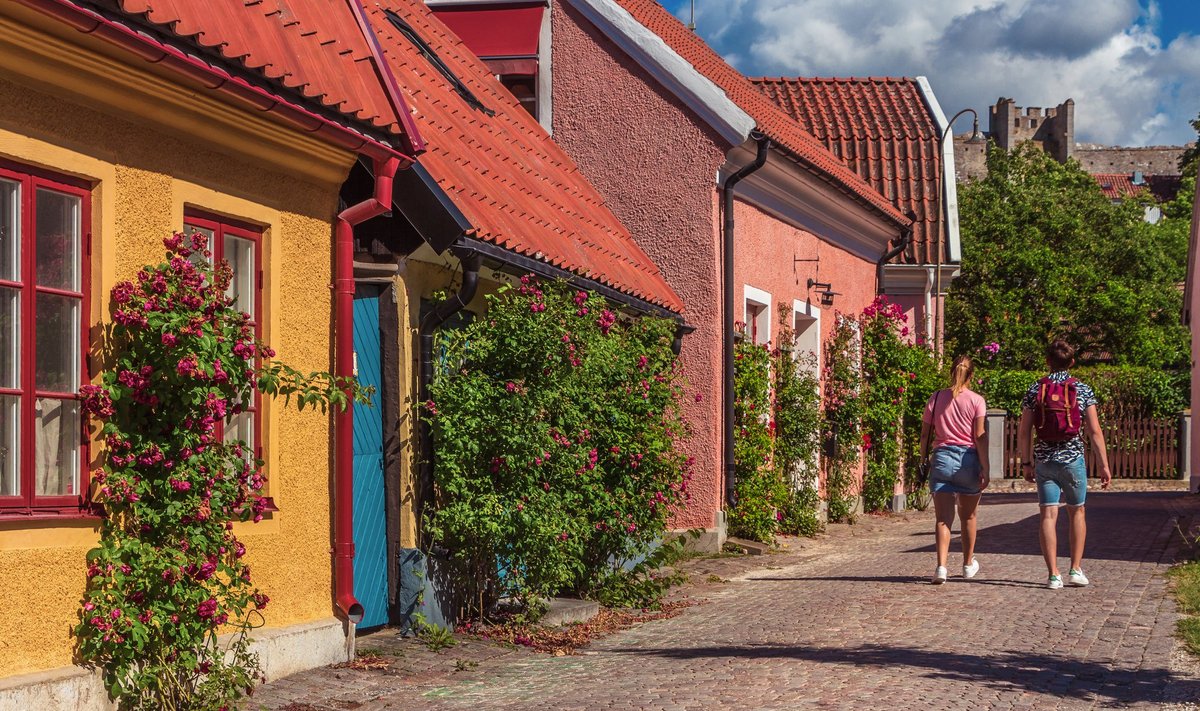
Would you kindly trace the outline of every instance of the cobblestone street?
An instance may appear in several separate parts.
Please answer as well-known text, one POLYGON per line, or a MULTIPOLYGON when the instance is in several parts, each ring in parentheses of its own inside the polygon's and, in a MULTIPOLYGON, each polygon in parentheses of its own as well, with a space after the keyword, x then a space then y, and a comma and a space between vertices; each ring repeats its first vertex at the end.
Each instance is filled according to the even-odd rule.
MULTIPOLYGON (((931 514, 915 514, 897 521, 868 520, 797 550, 761 559, 723 583, 699 584, 694 595, 707 600, 673 619, 652 622, 596 642, 576 656, 555 657, 474 642, 493 651, 475 652, 480 661, 450 661, 466 653, 457 647, 442 653, 441 671, 421 672, 421 662, 403 652, 391 670, 325 669, 276 682, 260 690, 246 707, 277 709, 714 709, 871 708, 958 709, 1158 707, 1200 699, 1200 680, 1195 664, 1178 652, 1173 635, 1176 617, 1163 574, 1182 544, 1177 525, 1186 525, 1200 508, 1200 500, 1177 493, 1094 493, 1089 499, 1090 538, 1084 567, 1093 584, 1083 589, 1048 590, 1038 548, 1035 499, 1029 494, 989 494, 981 507, 978 557, 983 569, 976 580, 961 579, 955 542, 948 585, 937 587, 927 584, 934 565, 931 514)), ((1066 551, 1065 518, 1060 521, 1060 553, 1066 551)))

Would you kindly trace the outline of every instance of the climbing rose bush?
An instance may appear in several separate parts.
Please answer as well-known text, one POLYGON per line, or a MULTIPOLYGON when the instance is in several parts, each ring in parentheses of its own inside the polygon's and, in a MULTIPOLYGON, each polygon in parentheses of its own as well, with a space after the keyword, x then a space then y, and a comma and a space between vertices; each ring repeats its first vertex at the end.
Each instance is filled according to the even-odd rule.
POLYGON ((890 507, 897 483, 902 477, 902 465, 906 463, 905 447, 919 440, 921 409, 932 390, 929 385, 935 381, 934 357, 929 347, 912 336, 909 323, 900 305, 889 301, 886 296, 878 296, 863 312, 860 319, 863 349, 863 376, 865 382, 862 417, 862 445, 867 464, 863 485, 864 508, 868 511, 883 511, 890 507))
POLYGON ((837 312, 832 334, 824 345, 823 389, 824 423, 822 434, 826 444, 826 455, 823 459, 826 475, 826 492, 829 521, 851 521, 854 515, 857 481, 861 465, 863 410, 862 340, 857 319, 837 312))
POLYGON ((299 405, 346 407, 350 396, 364 402, 366 393, 325 373, 302 374, 272 359, 276 353, 257 339, 249 316, 234 309, 227 291, 232 273, 225 262, 212 269, 206 236, 176 234, 165 240, 165 261, 139 270, 136 280, 118 283, 111 292, 113 322, 107 329, 103 359, 107 366, 98 384, 81 387, 83 409, 99 427, 104 446, 103 467, 92 472, 96 502, 104 508, 100 545, 87 553, 87 585, 76 633, 81 658, 102 668, 109 693, 125 709, 227 709, 257 678, 257 657, 249 651, 246 633, 260 621, 270 599, 253 585, 244 545, 233 533, 233 521, 260 521, 266 510, 262 464, 243 442, 222 438, 222 425, 251 401, 257 386, 267 396, 297 397, 299 405), (231 632, 229 642, 218 643, 218 632, 231 632))
POLYGON ((782 519, 782 511, 787 499, 788 489, 773 459, 776 426, 772 404, 772 356, 769 346, 748 341, 744 337, 734 347, 734 447, 736 504, 729 512, 728 526, 731 535, 771 543, 782 519))
POLYGON ((487 297, 486 312, 460 330, 442 329, 438 348, 443 355, 422 414, 433 429, 436 489, 426 524, 435 545, 448 551, 452 587, 460 596, 464 616, 486 616, 500 597, 528 602, 561 593, 594 594, 602 581, 625 562, 640 557, 664 533, 669 514, 688 498, 691 461, 678 448, 686 433, 679 406, 686 394, 673 350, 674 322, 657 318, 619 319, 612 306, 595 294, 527 276, 487 297))

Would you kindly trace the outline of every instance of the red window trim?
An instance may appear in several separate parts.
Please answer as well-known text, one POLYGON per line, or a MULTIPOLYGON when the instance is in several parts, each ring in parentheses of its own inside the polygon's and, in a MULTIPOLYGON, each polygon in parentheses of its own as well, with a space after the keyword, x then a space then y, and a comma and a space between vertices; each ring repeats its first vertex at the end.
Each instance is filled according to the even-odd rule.
MULTIPOLYGON (((214 234, 213 243, 213 262, 217 263, 224 258, 224 238, 225 234, 250 241, 254 244, 254 313, 250 314, 253 321, 255 336, 258 340, 262 340, 263 278, 262 244, 263 231, 260 227, 199 209, 189 207, 184 210, 185 227, 191 225, 211 230, 214 234)), ((255 458, 264 460, 262 402, 261 394, 256 387, 252 399, 254 450, 255 458)), ((218 435, 223 437, 225 422, 218 424, 218 435)))
POLYGON ((78 393, 57 393, 36 390, 36 345, 33 338, 36 325, 36 302, 38 294, 67 296, 79 299, 79 384, 89 383, 89 335, 91 319, 91 182, 0 159, 0 178, 21 184, 20 211, 20 282, 4 282, 5 286, 20 289, 22 299, 19 356, 20 360, 19 389, 3 389, 4 393, 22 397, 20 421, 20 466, 21 495, 0 497, 0 521, 57 518, 94 518, 96 514, 90 495, 89 469, 91 441, 81 412, 79 423, 80 441, 78 471, 78 490, 72 494, 60 496, 36 496, 36 451, 33 425, 36 401, 40 395, 65 400, 79 400, 78 393), (36 282, 36 194, 40 188, 78 197, 80 201, 79 226, 79 292, 38 286, 36 282))

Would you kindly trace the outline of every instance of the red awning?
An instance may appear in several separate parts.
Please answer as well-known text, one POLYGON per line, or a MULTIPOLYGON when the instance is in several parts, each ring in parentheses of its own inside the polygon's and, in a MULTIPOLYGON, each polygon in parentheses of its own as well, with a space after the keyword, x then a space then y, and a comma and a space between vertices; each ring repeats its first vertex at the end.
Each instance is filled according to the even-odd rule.
POLYGON ((538 56, 538 47, 545 2, 517 2, 500 4, 456 6, 436 6, 431 8, 436 16, 464 41, 468 48, 480 58, 534 58, 538 56))

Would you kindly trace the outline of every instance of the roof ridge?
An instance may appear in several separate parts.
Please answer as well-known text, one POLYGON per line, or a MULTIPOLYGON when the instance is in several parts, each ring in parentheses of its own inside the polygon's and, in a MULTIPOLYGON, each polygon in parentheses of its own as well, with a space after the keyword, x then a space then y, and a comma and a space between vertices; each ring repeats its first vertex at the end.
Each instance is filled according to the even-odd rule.
POLYGON ((850 84, 916 84, 916 77, 900 76, 835 77, 825 76, 811 76, 797 75, 795 76, 764 76, 746 77, 751 81, 757 83, 763 82, 782 83, 827 83, 850 84))

